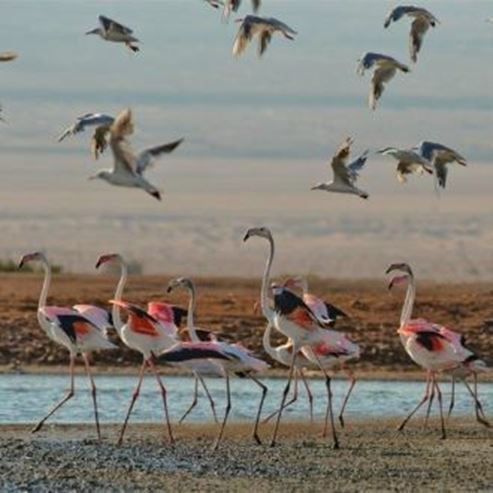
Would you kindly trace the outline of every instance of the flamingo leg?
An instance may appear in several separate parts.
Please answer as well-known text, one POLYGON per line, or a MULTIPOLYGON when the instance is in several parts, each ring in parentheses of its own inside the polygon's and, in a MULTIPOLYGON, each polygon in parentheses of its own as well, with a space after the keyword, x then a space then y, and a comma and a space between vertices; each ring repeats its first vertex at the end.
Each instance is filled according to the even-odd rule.
POLYGON ((190 405, 186 411, 179 420, 179 424, 181 424, 192 410, 193 410, 197 403, 198 399, 198 386, 199 382, 196 373, 195 375, 194 386, 194 390, 193 399, 190 405))
POLYGON ((470 387, 466 380, 464 380, 464 384, 471 395, 475 402, 475 410, 476 420, 483 425, 487 427, 491 427, 491 425, 485 416, 482 405, 478 398, 477 389, 477 376, 474 374, 475 380, 474 392, 470 387))
POLYGON ((40 420, 37 424, 30 432, 34 433, 38 432, 43 426, 46 421, 60 408, 69 400, 73 397, 74 393, 74 368, 76 355, 71 353, 70 358, 69 370, 70 378, 70 387, 68 392, 65 397, 56 404, 45 417, 40 420))
POLYGON ((433 384, 436 390, 439 407, 441 426, 441 433, 442 433, 441 437, 442 439, 446 439, 445 421, 444 418, 443 409, 442 394, 435 376, 433 376, 433 384))
POLYGON ((267 386, 261 382, 255 377, 249 374, 249 378, 254 382, 260 387, 262 391, 262 395, 260 401, 257 413, 255 424, 253 429, 252 436, 257 443, 257 444, 261 445, 262 443, 258 435, 258 429, 261 415, 263 406, 268 390, 267 386))
POLYGON ((213 416, 216 423, 220 423, 219 422, 215 408, 215 403, 205 382, 203 378, 200 374, 197 374, 197 376, 209 401, 213 416))
MULTIPOLYGON (((292 405, 297 400, 298 396, 298 381, 297 374, 295 371, 294 387, 294 391, 292 397, 289 401, 284 404, 283 410, 292 405)), ((269 421, 275 416, 279 413, 278 409, 270 414, 265 418, 264 417, 263 423, 267 423, 269 421)))
POLYGON ((338 449, 340 448, 338 439, 335 427, 335 423, 332 402, 331 378, 322 365, 318 356, 313 352, 318 364, 319 368, 323 373, 325 377, 325 381, 326 385, 328 402, 327 403, 327 408, 325 417, 324 428, 322 435, 322 437, 327 437, 328 422, 330 418, 332 436, 333 440, 333 448, 338 449))
POLYGON ((305 376, 302 369, 299 369, 299 375, 305 388, 307 395, 309 403, 310 422, 313 423, 313 395, 311 391, 305 376))
POLYGON ((156 378, 157 383, 159 388, 160 388, 163 401, 164 410, 166 422, 167 429, 169 438, 171 444, 174 444, 175 441, 173 435, 169 414, 167 402, 167 392, 165 387, 154 363, 151 356, 147 361, 148 364, 156 378))
POLYGON ((85 366, 87 375, 89 379, 91 387, 91 393, 93 402, 95 421, 98 439, 101 440, 101 436, 99 420, 97 401, 97 392, 95 382, 90 369, 90 364, 88 359, 87 354, 83 353, 82 356, 85 366))
POLYGON ((349 376, 350 380, 350 384, 347 392, 344 398, 342 406, 338 417, 341 427, 344 428, 345 424, 343 415, 350 396, 356 383, 356 379, 352 371, 347 371, 347 375, 349 376))
POLYGON ((139 374, 139 378, 138 383, 133 393, 131 402, 128 409, 120 434, 117 444, 119 446, 122 444, 124 435, 126 430, 129 418, 135 403, 140 393, 140 390, 142 383, 146 367, 146 361, 144 357, 139 374))
POLYGON ((219 433, 213 445, 211 450, 212 452, 216 451, 223 436, 226 424, 231 408, 231 401, 230 382, 229 375, 227 372, 225 376, 226 382, 226 394, 227 400, 224 417, 221 426, 219 433))
POLYGON ((290 387, 294 372, 296 359, 298 351, 298 348, 295 346, 293 346, 293 350, 292 359, 289 371, 288 380, 286 385, 284 389, 281 401, 281 404, 279 408, 275 425, 270 445, 271 447, 275 446, 280 422, 282 416, 282 412, 285 406, 286 399, 289 392, 290 387))
POLYGON ((424 428, 427 428, 430 415, 433 401, 434 401, 435 393, 435 387, 433 384, 431 387, 431 392, 430 397, 428 403, 424 424, 424 428))
POLYGON ((402 431, 406 425, 407 423, 418 410, 428 401, 429 397, 430 390, 431 378, 430 372, 427 373, 427 378, 425 392, 422 399, 419 402, 414 409, 410 412, 397 429, 398 431, 402 431))
MULTIPOLYGON (((447 415, 447 419, 451 418, 450 417, 455 404, 455 386, 456 380, 455 376, 452 376, 451 391, 451 397, 447 415)), ((467 384, 464 379, 464 383, 467 385, 467 384)))

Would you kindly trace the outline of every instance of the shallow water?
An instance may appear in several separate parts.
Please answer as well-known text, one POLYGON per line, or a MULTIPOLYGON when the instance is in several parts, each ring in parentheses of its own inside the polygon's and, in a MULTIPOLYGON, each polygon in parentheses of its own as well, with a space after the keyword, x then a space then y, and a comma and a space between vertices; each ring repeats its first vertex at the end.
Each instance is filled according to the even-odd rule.
MULTIPOLYGON (((68 377, 63 375, 0 375, 0 422, 4 424, 24 423, 36 421, 58 400, 63 396, 68 383, 68 377)), ((347 416, 357 418, 402 416, 411 409, 422 395, 424 383, 403 381, 359 381, 347 409, 347 416)), ((137 379, 136 376, 98 376, 96 379, 101 422, 122 422, 137 379)), ((76 395, 55 416, 51 421, 60 423, 91 422, 93 418, 92 404, 87 381, 82 375, 76 378, 76 395)), ((231 383, 233 406, 230 419, 253 419, 259 402, 260 392, 251 380, 235 378, 231 383)), ((153 378, 146 377, 132 417, 133 422, 155 422, 163 416, 161 399, 153 378)), ((180 417, 192 400, 193 380, 188 377, 166 377, 164 381, 168 391, 170 413, 174 421, 180 417)), ((279 402, 285 379, 262 379, 269 389, 264 409, 266 413, 271 412, 279 402)), ((314 408, 316 417, 322 417, 325 410, 325 388, 323 380, 310 380, 310 386, 315 397, 314 408)), ((461 384, 457 391, 455 414, 473 416, 473 403, 461 384)), ((304 389, 300 388, 300 400, 286 411, 286 418, 301 419, 308 417, 308 405, 304 389)), ((210 408, 202 391, 198 404, 189 417, 190 422, 211 421, 210 408)), ((224 405, 224 379, 208 379, 207 384, 216 402, 220 415, 224 405)), ((484 383, 479 386, 480 397, 487 413, 493 406, 493 383, 484 383)), ((348 383, 343 380, 335 380, 333 386, 335 411, 339 408, 348 383)), ((450 385, 446 382, 442 387, 447 407, 449 399, 450 385)))

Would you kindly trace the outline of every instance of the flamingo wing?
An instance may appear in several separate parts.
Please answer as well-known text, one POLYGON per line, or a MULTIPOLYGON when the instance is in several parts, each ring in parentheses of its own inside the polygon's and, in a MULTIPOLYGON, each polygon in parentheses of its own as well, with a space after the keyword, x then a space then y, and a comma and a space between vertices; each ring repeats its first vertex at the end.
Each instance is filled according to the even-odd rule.
POLYGON ((127 324, 133 332, 153 337, 157 337, 161 335, 159 328, 159 321, 140 307, 123 301, 115 300, 110 300, 110 303, 119 306, 128 312, 129 316, 127 324))
POLYGON ((444 347, 445 337, 439 333, 432 331, 421 331, 416 334, 416 342, 426 349, 433 352, 441 351, 444 347))
POLYGON ((158 360, 167 363, 175 363, 200 359, 211 359, 230 360, 229 356, 216 348, 202 343, 184 343, 176 345, 170 349, 160 354, 158 360))
POLYGON ((308 330, 313 330, 315 326, 319 327, 323 327, 323 326, 308 305, 299 297, 287 289, 282 289, 274 295, 274 299, 275 311, 301 327, 308 330))

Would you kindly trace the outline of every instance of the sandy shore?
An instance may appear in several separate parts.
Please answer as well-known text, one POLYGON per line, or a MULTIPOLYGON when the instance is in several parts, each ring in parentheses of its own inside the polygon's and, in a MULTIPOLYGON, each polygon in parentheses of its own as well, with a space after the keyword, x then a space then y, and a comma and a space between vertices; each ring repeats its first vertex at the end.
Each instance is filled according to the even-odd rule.
MULTIPOLYGON (((337 305, 350 315, 350 319, 340 321, 338 327, 362 346, 362 359, 354 365, 359 374, 375 378, 416 378, 420 373, 402 348, 396 331, 404 293, 399 291, 389 295, 384 280, 351 281, 311 279, 310 285, 313 292, 337 305)), ((65 371, 68 360, 67 352, 49 341, 39 327, 36 315, 37 301, 42 281, 41 274, 12 274, 0 274, 0 371, 65 371)), ((446 325, 463 333, 472 347, 492 365, 493 345, 492 328, 484 321, 493 318, 492 285, 481 283, 460 284, 419 282, 415 315, 446 325)), ((234 340, 238 340, 261 356, 267 358, 262 349, 262 334, 266 324, 263 316, 253 313, 253 305, 259 296, 259 279, 215 278, 196 278, 199 293, 196 320, 199 325, 220 332, 234 340)), ((54 276, 49 303, 68 305, 85 302, 108 306, 107 301, 112 298, 117 278, 112 275, 65 275, 54 276)), ((131 276, 124 297, 143 306, 151 299, 164 299, 186 307, 187 298, 184 293, 178 293, 170 298, 163 292, 169 277, 163 276, 131 276)), ((139 354, 123 347, 114 333, 113 339, 121 349, 94 354, 93 359, 98 371, 124 372, 133 371, 141 358, 139 354)), ((276 333, 275 344, 284 342, 284 338, 276 333)))
MULTIPOLYGON (((472 422, 455 419, 450 424, 449 438, 440 440, 436 421, 425 431, 419 421, 401 434, 395 431, 396 421, 354 422, 341 436, 341 450, 333 450, 327 441, 319 437, 321 426, 292 423, 283 425, 280 443, 276 448, 255 445, 249 437, 251 424, 233 424, 228 427, 225 440, 216 453, 210 454, 209 447, 216 428, 211 426, 187 425, 175 429, 177 443, 173 448, 166 442, 161 425, 131 425, 123 447, 114 446, 118 425, 103 426, 103 443, 96 442, 93 426, 49 425, 36 436, 31 435, 28 426, 1 426, 0 490, 7 491, 65 492, 70 491, 245 491, 268 492, 313 491, 493 491, 493 433, 472 422)), ((267 438, 271 430, 269 426, 262 428, 262 435, 267 438)))

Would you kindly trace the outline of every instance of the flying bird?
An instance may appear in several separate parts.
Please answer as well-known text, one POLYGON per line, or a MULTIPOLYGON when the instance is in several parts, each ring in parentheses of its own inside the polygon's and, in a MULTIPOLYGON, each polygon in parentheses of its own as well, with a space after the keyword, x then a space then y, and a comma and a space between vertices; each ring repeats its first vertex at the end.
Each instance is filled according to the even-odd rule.
POLYGON ((297 32, 282 22, 274 18, 265 18, 252 15, 248 15, 244 18, 238 19, 235 21, 241 23, 241 25, 235 39, 233 47, 233 55, 237 56, 241 55, 249 43, 257 34, 259 38, 258 47, 258 55, 261 57, 266 50, 271 40, 274 33, 278 32, 282 34, 288 39, 293 40, 297 32))
POLYGON ((106 149, 107 145, 106 135, 111 125, 114 121, 114 117, 103 113, 88 113, 77 117, 76 122, 65 129, 58 137, 58 142, 65 140, 68 136, 72 136, 84 131, 87 128, 96 127, 91 138, 91 151, 96 160, 102 152, 106 149))
POLYGON ((145 149, 136 155, 126 137, 133 133, 134 126, 130 109, 126 109, 119 114, 114 122, 107 130, 109 134, 109 144, 113 154, 114 164, 112 169, 99 170, 96 174, 90 177, 90 179, 101 179, 113 185, 117 186, 135 188, 141 188, 157 199, 161 201, 161 192, 144 178, 144 173, 160 155, 170 153, 182 143, 183 138, 173 142, 145 149))
POLYGON ((385 88, 385 84, 389 82, 395 75, 398 69, 404 73, 411 72, 409 68, 392 57, 382 54, 367 52, 358 61, 357 73, 363 77, 365 71, 373 68, 373 74, 370 83, 368 102, 370 109, 375 110, 378 102, 385 88))
POLYGON ((433 165, 439 188, 440 187, 445 189, 448 171, 447 164, 455 162, 463 166, 467 166, 467 162, 465 158, 456 151, 442 144, 428 141, 423 141, 418 145, 416 149, 419 154, 433 165))
POLYGON ((12 51, 6 51, 4 52, 0 52, 0 62, 6 62, 14 60, 18 57, 18 54, 16 52, 12 51))
POLYGON ((421 175, 424 173, 433 174, 433 170, 429 161, 412 149, 407 149, 403 150, 392 147, 388 147, 378 151, 379 154, 391 156, 398 161, 397 170, 397 178, 400 183, 405 183, 407 180, 407 175, 415 173, 421 175))
POLYGON ((133 36, 133 31, 129 28, 107 17, 101 15, 98 17, 100 26, 87 32, 86 35, 93 34, 98 34, 103 40, 120 43, 124 43, 128 48, 134 52, 139 52, 139 47, 134 44, 140 41, 133 36))
POLYGON ((417 55, 420 50, 426 33, 430 27, 435 27, 439 22, 437 18, 427 10, 423 8, 412 6, 399 6, 390 11, 384 22, 384 27, 388 28, 391 23, 400 20, 402 17, 407 16, 413 19, 411 26, 409 44, 411 60, 415 63, 417 62, 417 55))
POLYGON ((311 190, 324 190, 329 192, 353 194, 365 199, 369 197, 368 193, 360 189, 355 186, 359 173, 365 164, 368 156, 368 149, 356 159, 347 165, 351 151, 352 139, 348 137, 339 147, 336 152, 331 161, 331 165, 333 172, 333 180, 329 182, 322 182, 312 187, 311 190))

